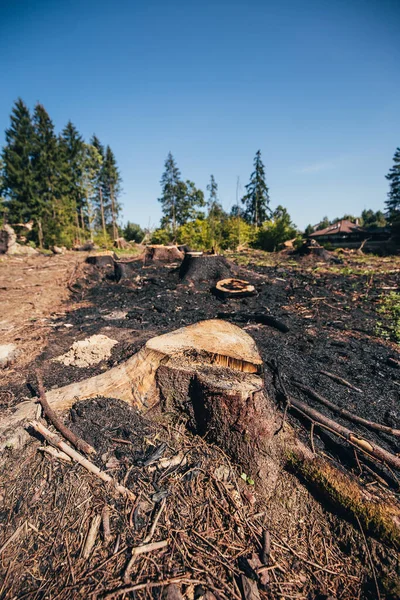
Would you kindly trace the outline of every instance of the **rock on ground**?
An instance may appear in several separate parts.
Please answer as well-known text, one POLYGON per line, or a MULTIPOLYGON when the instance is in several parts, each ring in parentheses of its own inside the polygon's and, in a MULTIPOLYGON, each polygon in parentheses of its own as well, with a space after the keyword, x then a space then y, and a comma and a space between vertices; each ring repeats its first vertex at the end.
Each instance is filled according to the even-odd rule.
POLYGON ((13 344, 5 344, 0 346, 0 368, 4 368, 8 366, 17 356, 18 352, 17 347, 13 344))
POLYGON ((104 335, 99 334, 73 343, 69 351, 63 355, 53 359, 67 366, 74 366, 83 368, 95 365, 111 356, 111 351, 114 345, 118 343, 116 340, 111 339, 104 335))

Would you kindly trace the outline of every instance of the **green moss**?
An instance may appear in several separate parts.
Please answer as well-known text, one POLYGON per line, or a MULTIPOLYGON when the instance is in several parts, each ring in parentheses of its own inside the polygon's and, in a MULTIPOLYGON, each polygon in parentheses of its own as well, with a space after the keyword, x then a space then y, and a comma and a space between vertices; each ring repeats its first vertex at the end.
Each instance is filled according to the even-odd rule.
POLYGON ((325 461, 319 459, 305 460, 291 452, 287 456, 289 466, 298 474, 314 489, 324 496, 335 506, 354 518, 358 518, 366 532, 400 550, 400 526, 396 522, 400 523, 400 511, 397 506, 377 501, 369 500, 363 495, 358 483, 325 461))

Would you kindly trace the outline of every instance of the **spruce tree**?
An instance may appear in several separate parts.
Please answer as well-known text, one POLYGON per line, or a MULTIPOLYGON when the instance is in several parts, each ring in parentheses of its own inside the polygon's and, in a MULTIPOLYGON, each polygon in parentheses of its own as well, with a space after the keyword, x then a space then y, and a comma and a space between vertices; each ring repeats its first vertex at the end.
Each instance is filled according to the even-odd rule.
POLYGON ((159 200, 162 206, 163 217, 162 222, 162 226, 169 228, 172 228, 172 233, 175 239, 177 223, 177 209, 178 195, 182 193, 181 179, 181 175, 171 152, 169 152, 164 165, 165 169, 160 182, 162 189, 162 194, 159 200))
POLYGON ((247 193, 242 199, 242 203, 245 204, 245 218, 249 223, 253 223, 258 228, 271 212, 269 208, 269 191, 265 179, 265 168, 261 159, 261 153, 259 149, 255 155, 254 164, 254 170, 250 177, 250 182, 246 186, 247 193))
POLYGON ((205 206, 204 195, 203 191, 197 188, 193 182, 189 180, 184 181, 186 182, 180 181, 177 186, 176 207, 176 224, 179 226, 183 225, 191 220, 200 219, 204 219, 204 213, 199 209, 205 206))
POLYGON ((30 220, 32 210, 35 203, 34 196, 34 185, 31 161, 32 154, 33 128, 29 110, 22 100, 18 99, 12 110, 10 127, 5 132, 6 143, 2 151, 2 188, 9 214, 10 223, 30 220))
POLYGON ((32 166, 34 181, 34 193, 35 203, 30 216, 38 225, 38 239, 41 246, 45 243, 49 245, 54 244, 69 243, 72 232, 73 213, 67 196, 63 194, 61 173, 62 169, 62 159, 59 141, 54 131, 54 125, 43 105, 37 104, 34 110, 33 117, 34 131, 32 149, 32 166))
POLYGON ((388 198, 385 203, 387 208, 387 214, 390 221, 400 221, 400 147, 397 148, 393 158, 393 165, 386 177, 386 178, 390 183, 390 189, 388 194, 388 198))
POLYGON ((74 215, 74 225, 76 229, 76 236, 80 244, 82 242, 80 232, 84 233, 85 225, 82 221, 85 200, 82 191, 82 181, 84 154, 84 142, 76 127, 69 121, 62 131, 59 141, 60 147, 61 173, 61 181, 64 195, 68 198, 74 215))
POLYGON ((105 155, 102 168, 102 174, 101 176, 104 183, 104 209, 106 226, 111 222, 113 239, 115 240, 118 236, 118 227, 117 222, 121 207, 118 201, 118 198, 121 192, 121 187, 122 181, 113 151, 111 150, 110 146, 106 146, 105 155))
POLYGON ((82 193, 85 200, 85 207, 84 211, 87 217, 88 226, 91 242, 93 240, 95 216, 94 211, 94 201, 97 190, 99 176, 102 166, 103 159, 96 147, 90 144, 84 144, 84 152, 82 178, 82 193))
POLYGON ((207 190, 209 193, 207 204, 208 212, 208 218, 210 237, 211 246, 216 252, 217 240, 217 234, 218 224, 224 216, 224 212, 218 198, 218 185, 215 180, 214 175, 210 175, 210 182, 207 186, 207 190))
POLYGON ((101 227, 103 235, 103 240, 106 245, 107 236, 106 227, 104 204, 105 185, 104 178, 104 170, 103 165, 105 157, 105 150, 99 139, 96 135, 93 135, 89 143, 97 150, 101 164, 101 168, 98 171, 96 181, 96 190, 94 200, 96 211, 96 224, 101 227))

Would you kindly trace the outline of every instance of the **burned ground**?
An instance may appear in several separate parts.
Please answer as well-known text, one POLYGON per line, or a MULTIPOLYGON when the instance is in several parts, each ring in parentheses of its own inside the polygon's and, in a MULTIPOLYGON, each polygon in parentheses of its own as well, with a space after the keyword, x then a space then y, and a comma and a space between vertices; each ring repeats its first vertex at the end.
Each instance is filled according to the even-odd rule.
MULTIPOLYGON (((257 297, 221 301, 205 286, 182 285, 177 266, 153 265, 145 267, 136 260, 130 281, 114 282, 111 269, 82 266, 64 314, 50 316, 46 349, 22 370, 18 379, 3 388, 9 406, 30 394, 26 381, 34 387, 33 368, 42 367, 46 388, 57 387, 93 375, 128 358, 152 337, 198 321, 223 315, 236 323, 238 313, 249 317, 240 324, 255 339, 264 361, 266 393, 283 407, 282 386, 275 375, 278 368, 287 393, 303 400, 344 425, 349 423, 306 397, 293 383, 300 381, 341 406, 367 419, 398 428, 399 370, 397 344, 381 337, 382 330, 394 335, 389 316, 377 312, 382 298, 399 288, 399 260, 345 257, 344 264, 331 266, 308 260, 275 259, 264 265, 265 257, 254 253, 237 259, 242 264, 238 276, 256 285, 257 297), (65 352, 74 341, 100 333, 119 341, 108 360, 88 369, 63 366, 50 360, 65 352), (254 322, 255 312, 272 316, 290 329, 285 333, 269 325, 254 322), (363 392, 357 392, 319 373, 323 370, 342 377, 363 392)), ((270 506, 260 505, 256 490, 240 478, 240 466, 231 465, 221 451, 185 431, 184 423, 175 416, 155 425, 119 402, 100 399, 78 405, 69 416, 71 427, 98 450, 97 463, 110 469, 117 479, 143 495, 142 518, 146 532, 160 500, 153 495, 163 491, 168 494, 165 511, 154 539, 161 540, 167 533, 173 537, 173 551, 139 559, 133 582, 138 583, 182 577, 187 598, 193 597, 194 580, 201 580, 218 598, 241 598, 238 575, 246 569, 245 559, 260 551, 263 528, 271 531, 272 547, 268 584, 260 590, 261 598, 376 598, 371 565, 360 528, 325 509, 291 473, 284 473, 270 506), (170 472, 143 466, 143 461, 164 442, 167 458, 181 453, 186 461, 170 472)), ((37 445, 32 445, 18 458, 11 453, 2 467, 2 520, 5 525, 0 544, 23 525, 17 551, 4 550, 5 579, 0 597, 63 598, 97 596, 120 587, 130 548, 143 540, 143 528, 132 525, 133 511, 121 499, 113 500, 111 494, 77 466, 60 464, 37 452, 37 445), (82 559, 82 546, 92 517, 107 502, 112 508, 113 548, 99 545, 88 562, 82 559)), ((336 439, 315 429, 312 440, 316 449, 354 472, 363 484, 378 493, 398 495, 397 474, 359 456, 336 439)), ((380 582, 382 597, 396 598, 396 554, 370 538, 368 543, 380 582)), ((351 424, 351 429, 395 453, 399 450, 394 438, 351 424)), ((308 424, 287 413, 290 420, 307 443, 311 443, 308 424)), ((136 598, 160 598, 162 587, 130 592, 136 598)))

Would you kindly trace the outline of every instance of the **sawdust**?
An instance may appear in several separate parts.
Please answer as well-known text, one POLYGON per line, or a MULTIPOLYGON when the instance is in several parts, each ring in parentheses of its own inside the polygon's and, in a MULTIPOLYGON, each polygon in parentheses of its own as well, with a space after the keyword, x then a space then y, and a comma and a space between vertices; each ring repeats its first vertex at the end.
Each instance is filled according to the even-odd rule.
POLYGON ((94 335, 83 340, 74 342, 68 352, 54 359, 55 361, 60 362, 66 366, 73 366, 81 368, 85 368, 99 363, 103 360, 108 359, 111 355, 111 351, 114 345, 118 343, 118 342, 104 335, 98 334, 100 335, 94 335))

